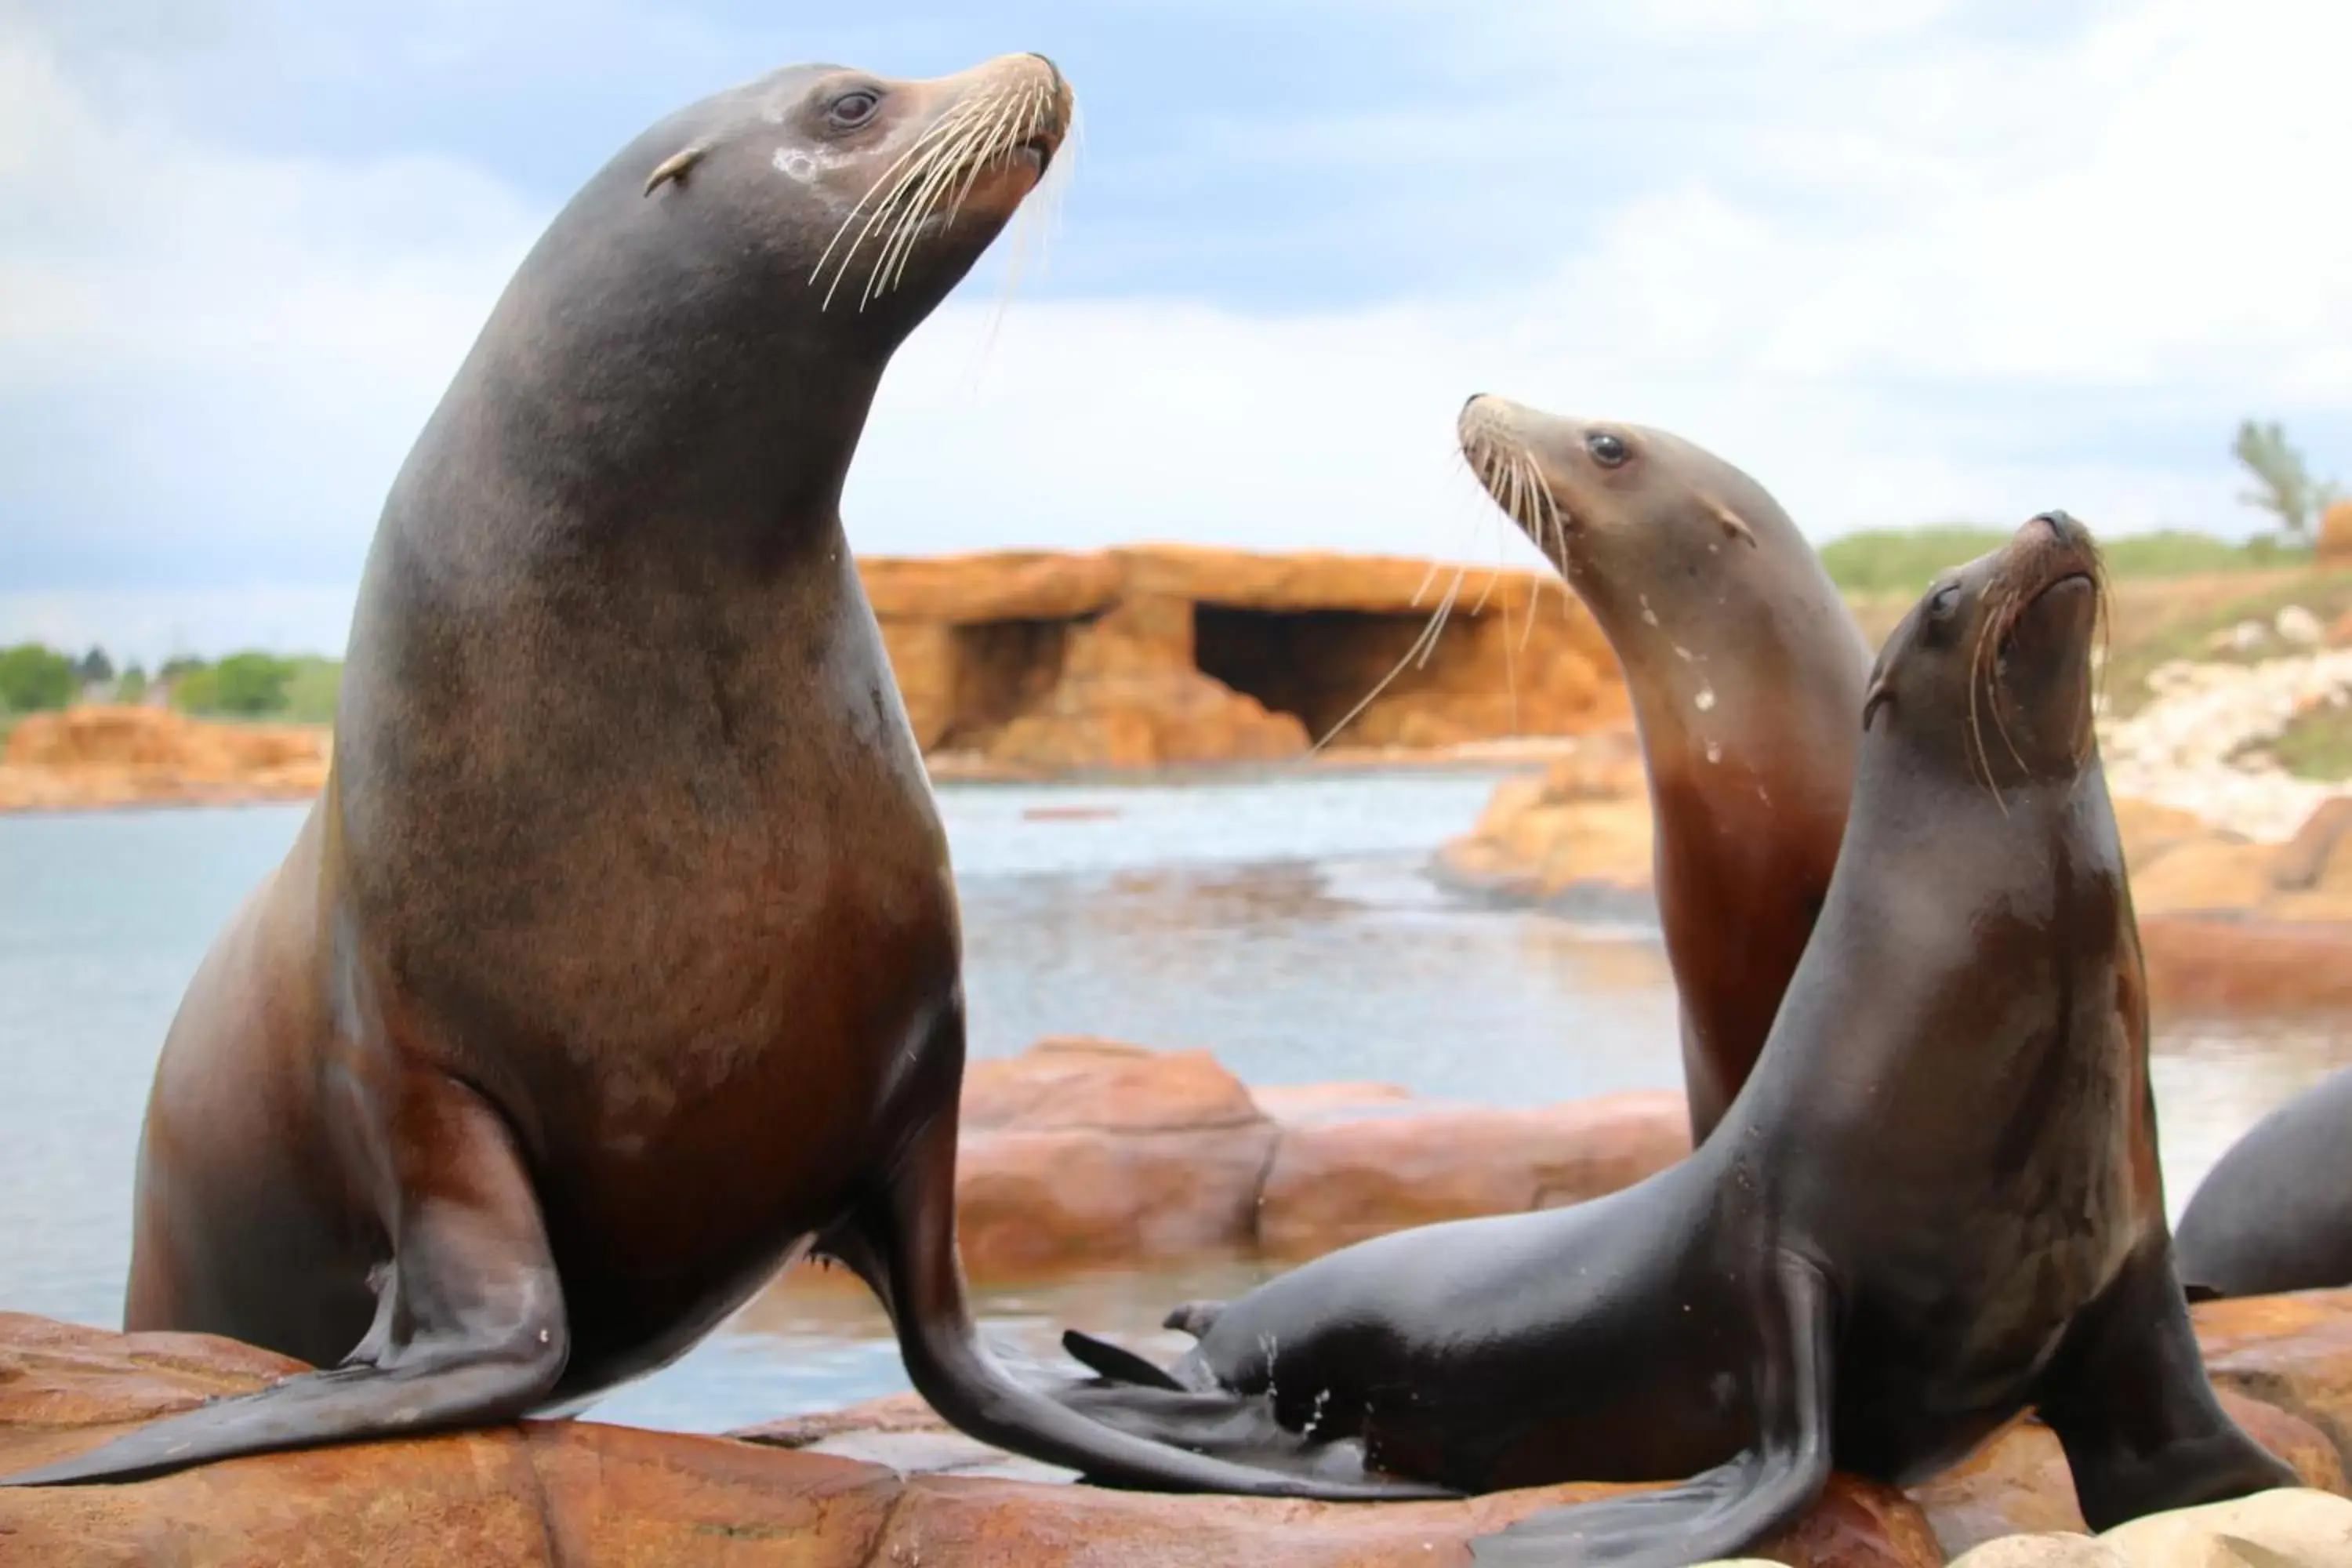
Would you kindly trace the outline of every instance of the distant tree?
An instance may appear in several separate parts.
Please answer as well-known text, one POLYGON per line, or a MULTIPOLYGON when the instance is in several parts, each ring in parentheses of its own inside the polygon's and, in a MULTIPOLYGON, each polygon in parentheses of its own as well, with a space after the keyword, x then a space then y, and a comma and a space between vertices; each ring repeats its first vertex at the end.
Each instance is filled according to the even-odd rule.
POLYGON ((127 704, 138 704, 145 700, 148 689, 148 679, 142 668, 134 662, 123 670, 116 685, 116 700, 127 704))
POLYGON ((2307 540, 2316 517, 2343 494, 2334 482, 2312 480, 2301 454, 2287 443, 2279 422, 2261 423, 2251 419, 2242 422, 2231 453, 2257 479, 2259 489, 2242 493, 2241 501, 2271 512, 2279 518, 2282 530, 2291 540, 2307 540))
POLYGON ((21 712, 64 708, 72 699, 78 688, 77 667, 71 658, 42 645, 26 642, 0 653, 0 709, 21 712))
POLYGON ((293 662, 264 653, 250 651, 235 654, 222 659, 212 668, 215 685, 214 702, 220 711, 249 717, 281 711, 287 704, 287 688, 294 674, 293 662))
POLYGON ((79 663, 78 669, 79 677, 84 685, 99 685, 113 681, 115 675, 114 666, 100 647, 93 646, 79 663))
POLYGON ((218 686, 215 670, 199 660, 168 661, 162 673, 169 679, 168 700, 172 708, 184 712, 202 713, 216 711, 218 686))
POLYGON ((168 682, 173 681, 190 672, 205 668, 205 660, 189 656, 182 655, 167 658, 159 668, 156 678, 168 682))

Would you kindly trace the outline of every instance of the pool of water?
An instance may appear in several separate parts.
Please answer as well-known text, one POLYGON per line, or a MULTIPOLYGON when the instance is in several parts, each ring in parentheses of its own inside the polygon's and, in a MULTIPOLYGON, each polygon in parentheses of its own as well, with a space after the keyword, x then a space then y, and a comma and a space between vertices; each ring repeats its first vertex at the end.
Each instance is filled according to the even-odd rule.
MULTIPOLYGON (((1430 851, 1472 822, 1493 786, 1493 774, 1392 773, 1092 787, 949 786, 941 795, 964 909, 973 1052, 1005 1056, 1048 1034, 1086 1032, 1163 1047, 1204 1046, 1252 1083, 1379 1078, 1430 1094, 1512 1106, 1678 1081, 1671 992, 1654 932, 1484 908, 1446 895, 1424 875, 1430 851)), ((127 1261, 131 1170, 152 1062, 184 985, 220 924, 291 841, 301 808, 275 806, 0 819, 0 1307, 113 1327, 127 1261)), ((681 1363, 602 1402, 598 1415, 677 1429, 712 1430, 904 1388, 904 1377, 879 1310, 839 1279, 790 1282, 769 1291, 681 1363)), ((2155 1070, 2175 1206, 2227 1142, 2271 1105, 2352 1057, 2352 1033, 2161 1020, 2155 1070)), ((1047 1358, 1062 1324, 1129 1334, 1149 1331, 1172 1301, 1246 1289, 1263 1267, 1230 1261, 1170 1271, 1090 1276, 982 1293, 991 1336, 1010 1348, 1047 1358)))

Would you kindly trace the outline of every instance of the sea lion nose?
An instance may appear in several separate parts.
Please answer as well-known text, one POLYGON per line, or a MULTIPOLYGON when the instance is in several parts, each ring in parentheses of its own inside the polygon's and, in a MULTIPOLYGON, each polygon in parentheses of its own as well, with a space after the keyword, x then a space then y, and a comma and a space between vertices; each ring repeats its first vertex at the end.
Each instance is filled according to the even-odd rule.
POLYGON ((2064 510, 2053 510, 2038 514, 2032 521, 2045 525, 2055 539, 2063 543, 2070 542, 2081 528, 2064 510))
POLYGON ((1475 393, 1466 398, 1461 411, 1463 415, 1467 415, 1473 407, 1484 398, 1486 395, 1483 393, 1475 393))
POLYGON ((1057 98, 1067 89, 1066 81, 1054 61, 1048 57, 1034 51, 1028 51, 1028 57, 1040 62, 1046 69, 1051 79, 1054 93, 1057 98))

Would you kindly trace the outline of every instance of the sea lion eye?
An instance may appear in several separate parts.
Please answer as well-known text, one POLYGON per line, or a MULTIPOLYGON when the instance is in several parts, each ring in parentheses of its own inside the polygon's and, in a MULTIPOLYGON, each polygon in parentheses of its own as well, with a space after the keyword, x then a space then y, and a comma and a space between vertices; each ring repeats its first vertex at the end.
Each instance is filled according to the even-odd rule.
POLYGON ((1613 468, 1622 465, 1630 458, 1630 449, 1621 437, 1606 432, 1594 432, 1587 436, 1585 443, 1589 453, 1601 467, 1613 468))
POLYGON ((1931 615, 1939 618, 1948 616, 1957 605, 1960 590, 1958 584, 1948 584, 1937 589, 1930 601, 1929 609, 1931 615))
POLYGON ((845 93, 834 100, 828 110, 828 116, 837 127, 855 128, 869 120, 879 104, 879 95, 870 89, 859 89, 845 93))

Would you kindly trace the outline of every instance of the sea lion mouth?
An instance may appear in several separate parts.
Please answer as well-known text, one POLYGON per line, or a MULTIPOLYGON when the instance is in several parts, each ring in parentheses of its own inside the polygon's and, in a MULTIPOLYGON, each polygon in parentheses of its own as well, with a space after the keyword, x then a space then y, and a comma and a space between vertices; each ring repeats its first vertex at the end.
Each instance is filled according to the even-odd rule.
POLYGON ((1578 520, 1560 501, 1545 479, 1540 462, 1527 443, 1490 406, 1492 400, 1479 395, 1466 403, 1456 426, 1459 446, 1466 464, 1490 499, 1565 577, 1572 574, 1568 540, 1580 529, 1578 520))

